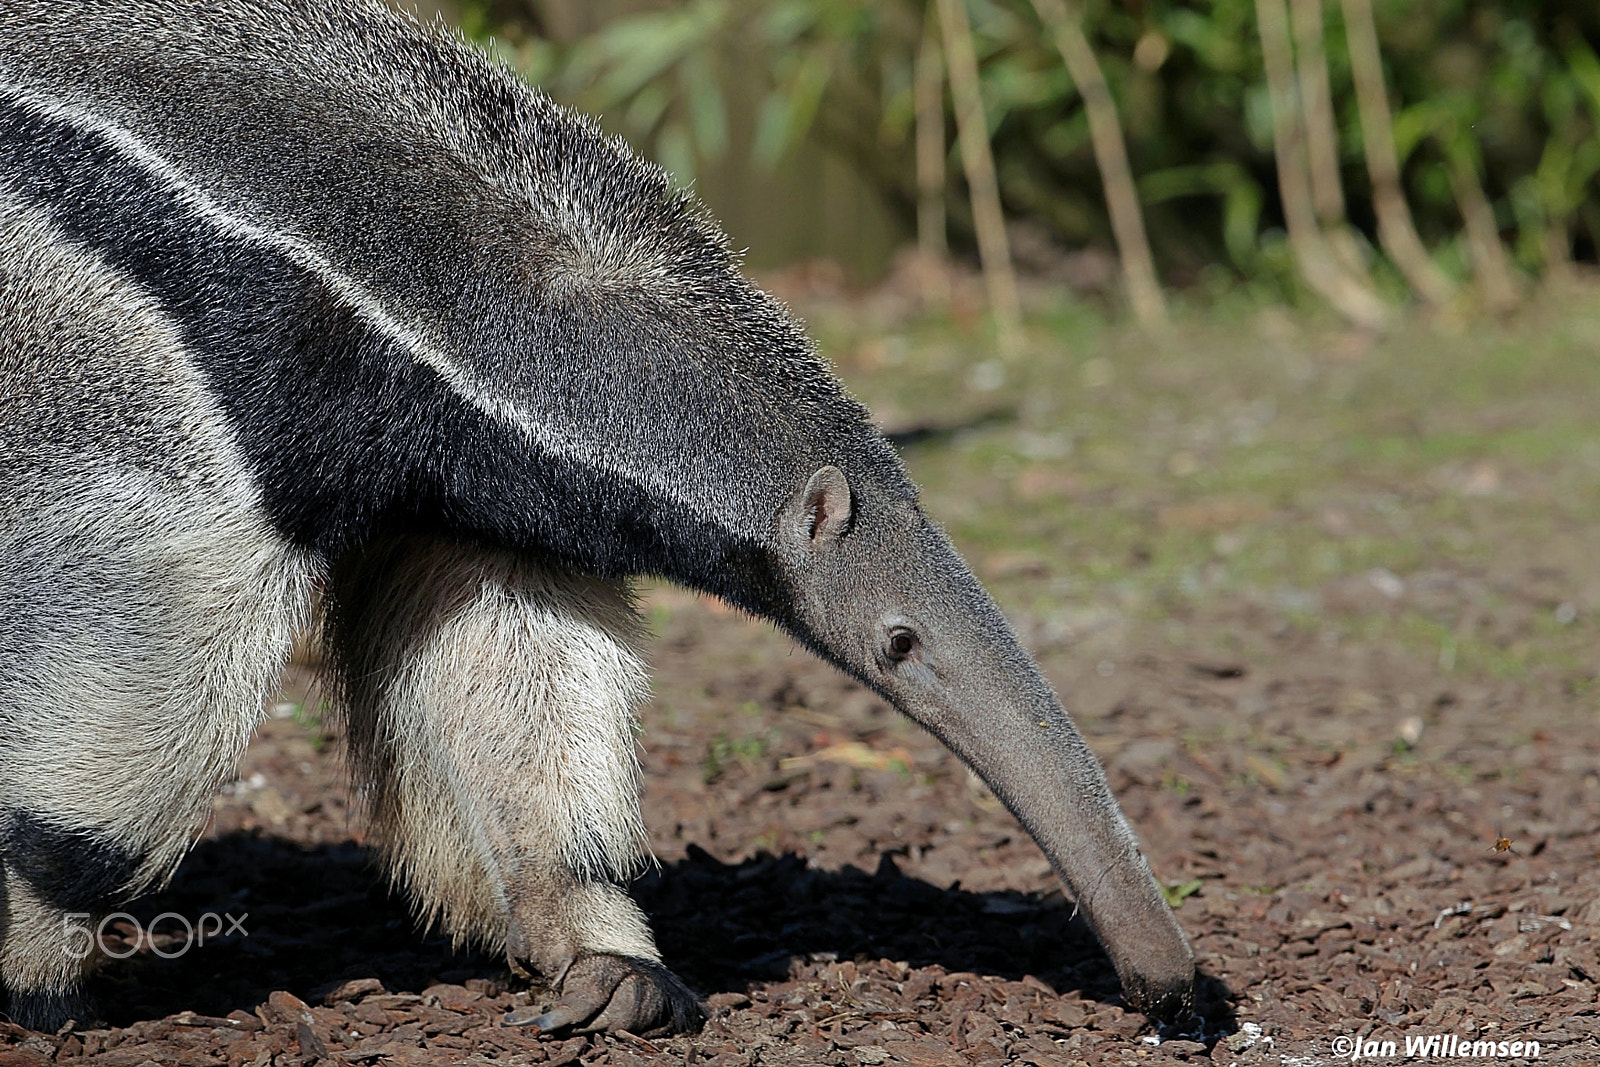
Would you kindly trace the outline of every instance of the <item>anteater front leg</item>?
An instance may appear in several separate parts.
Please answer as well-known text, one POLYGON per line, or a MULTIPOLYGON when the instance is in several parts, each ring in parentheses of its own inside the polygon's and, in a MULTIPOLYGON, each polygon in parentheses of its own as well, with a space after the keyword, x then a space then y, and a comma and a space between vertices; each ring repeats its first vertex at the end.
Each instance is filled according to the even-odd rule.
POLYGON ((662 965, 644 917, 622 886, 650 859, 640 813, 634 708, 647 690, 645 669, 637 648, 641 628, 625 591, 619 586, 503 554, 436 541, 388 541, 339 567, 330 591, 328 636, 343 691, 352 766, 392 872, 412 892, 429 922, 438 921, 456 940, 503 947, 514 965, 528 965, 560 996, 556 1009, 535 1022, 547 1029, 692 1029, 702 1018, 695 996, 662 965))
POLYGON ((255 515, 197 477, 193 486, 163 484, 137 468, 84 456, 42 478, 12 471, 0 509, 0 970, 8 1017, 28 1027, 52 1031, 71 1017, 86 1024, 96 1016, 79 990, 104 948, 98 924, 109 911, 168 876, 201 831, 218 785, 233 773, 298 632, 309 620, 316 567, 284 544, 255 515))

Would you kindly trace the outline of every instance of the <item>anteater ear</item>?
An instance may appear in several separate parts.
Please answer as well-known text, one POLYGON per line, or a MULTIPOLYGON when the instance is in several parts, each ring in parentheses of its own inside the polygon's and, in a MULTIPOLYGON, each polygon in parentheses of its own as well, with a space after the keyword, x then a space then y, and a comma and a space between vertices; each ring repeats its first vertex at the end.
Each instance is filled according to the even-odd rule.
POLYGON ((830 465, 821 468, 812 475, 798 498, 799 507, 794 517, 796 533, 800 539, 813 545, 837 539, 847 531, 852 521, 852 507, 851 490, 843 471, 830 465))

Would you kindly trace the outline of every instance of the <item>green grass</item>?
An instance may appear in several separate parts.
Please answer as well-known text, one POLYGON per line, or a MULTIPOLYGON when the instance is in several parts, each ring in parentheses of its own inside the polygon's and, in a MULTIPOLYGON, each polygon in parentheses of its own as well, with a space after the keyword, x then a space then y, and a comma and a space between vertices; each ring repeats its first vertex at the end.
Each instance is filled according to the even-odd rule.
POLYGON ((1544 299, 1508 322, 1420 319, 1376 342, 1272 308, 1226 315, 1184 312, 1167 340, 1159 343, 1071 302, 1033 321, 1028 351, 984 383, 973 380, 987 353, 981 334, 932 317, 885 330, 855 325, 848 316, 825 316, 812 322, 853 390, 893 425, 969 425, 903 452, 930 513, 943 524, 1007 608, 1048 615, 1066 606, 1112 605, 1122 614, 1147 621, 1203 609, 1224 596, 1263 604, 1298 629, 1338 631, 1436 656, 1442 671, 1514 678, 1540 667, 1593 676, 1600 604, 1575 602, 1576 617, 1556 622, 1552 605, 1536 607, 1521 636, 1500 634, 1469 616, 1497 610, 1462 593, 1424 611, 1408 597, 1370 595, 1386 571, 1408 584, 1437 573, 1492 586, 1555 565, 1578 579, 1600 518, 1600 291, 1544 299))
POLYGON ((1163 887, 1163 893, 1169 905, 1174 908, 1180 907, 1182 903, 1186 898, 1199 892, 1202 888, 1203 884, 1199 878, 1187 882, 1170 884, 1163 887))
POLYGON ((770 739, 762 735, 750 735, 731 737, 725 733, 718 733, 710 741, 701 763, 702 778, 708 785, 718 780, 731 765, 740 764, 750 767, 756 766, 765 758, 770 746, 770 739))
POLYGON ((319 700, 314 707, 304 702, 293 702, 291 715, 292 721, 299 727, 314 750, 320 752, 326 748, 331 739, 326 726, 331 709, 327 700, 319 700))

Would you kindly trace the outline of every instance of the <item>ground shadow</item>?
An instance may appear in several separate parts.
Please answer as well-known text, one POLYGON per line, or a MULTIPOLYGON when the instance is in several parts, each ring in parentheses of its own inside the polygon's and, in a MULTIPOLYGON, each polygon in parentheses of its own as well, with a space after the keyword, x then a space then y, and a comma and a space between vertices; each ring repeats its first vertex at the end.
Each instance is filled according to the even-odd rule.
MULTIPOLYGON (((405 902, 375 870, 368 852, 352 844, 307 848, 273 837, 239 833, 200 844, 166 891, 143 898, 125 910, 146 928, 156 919, 156 943, 168 959, 147 949, 104 967, 93 986, 105 1018, 118 1026, 188 1010, 210 1016, 251 1009, 278 988, 306 998, 349 978, 378 977, 390 991, 420 991, 435 982, 504 977, 501 959, 452 950, 446 938, 421 934, 405 902), (203 945, 178 917, 199 929, 204 915, 218 915, 203 945)), ((797 855, 761 856, 727 866, 692 845, 686 858, 647 875, 635 887, 668 963, 703 994, 745 990, 754 982, 786 977, 795 960, 882 958, 1012 979, 1032 974, 1061 991, 1075 990, 1104 1003, 1121 1003, 1118 979, 1084 922, 1058 897, 1042 901, 1014 892, 982 893, 939 887, 901 874, 887 854, 875 872, 815 870, 797 855)), ((1201 1009, 1209 1035, 1232 1030, 1231 994, 1210 979, 1201 989, 1201 1009)))

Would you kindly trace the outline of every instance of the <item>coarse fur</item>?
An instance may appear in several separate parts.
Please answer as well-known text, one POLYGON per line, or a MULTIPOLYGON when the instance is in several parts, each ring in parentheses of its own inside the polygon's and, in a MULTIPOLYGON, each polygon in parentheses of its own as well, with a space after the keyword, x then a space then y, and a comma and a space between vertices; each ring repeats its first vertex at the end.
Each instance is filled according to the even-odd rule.
POLYGON ((6 856, 0 976, 11 993, 43 996, 48 1022, 60 996, 75 987, 88 958, 65 950, 64 914, 99 911, 168 875, 209 813, 211 796, 229 775, 259 719, 263 698, 277 681, 295 636, 308 623, 316 562, 272 530, 221 412, 180 347, 176 326, 163 311, 100 258, 65 239, 44 213, 0 181, 0 840, 6 856))
POLYGON ((1194 962, 1092 755, 1008 626, 918 501, 894 453, 834 380, 791 315, 741 277, 723 236, 661 172, 436 27, 423 27, 370 1, 6 1, 0 13, 0 645, 0 831, 5 908, 0 974, 19 1022, 50 1026, 70 1014, 86 961, 58 951, 64 915, 101 912, 169 875, 203 821, 209 796, 234 767, 267 692, 325 588, 324 627, 357 785, 396 877, 453 936, 497 947, 547 980, 558 997, 542 1028, 692 1027, 700 1015, 692 994, 666 969, 624 884, 646 859, 633 731, 646 682, 627 579, 652 573, 719 596, 780 625, 933 731, 981 773, 1045 849, 1107 945, 1132 1000, 1164 1015, 1187 1008, 1194 962))
MULTIPOLYGON (((638 621, 626 592, 614 583, 555 571, 519 555, 461 548, 444 541, 401 541, 378 545, 340 568, 332 587, 329 645, 340 668, 344 707, 363 709, 347 724, 350 753, 376 828, 404 882, 457 939, 503 944, 528 935, 509 929, 516 906, 533 913, 573 908, 569 927, 584 931, 583 944, 620 954, 659 959, 639 913, 614 887, 637 875, 650 856, 638 805, 639 771, 634 745, 635 707, 648 690, 638 621), (539 900, 509 901, 503 887, 521 877, 537 877, 542 889, 539 900), (541 871, 528 866, 546 841, 551 847, 541 871)), ((516 944, 512 953, 525 959, 537 945, 516 944)))

